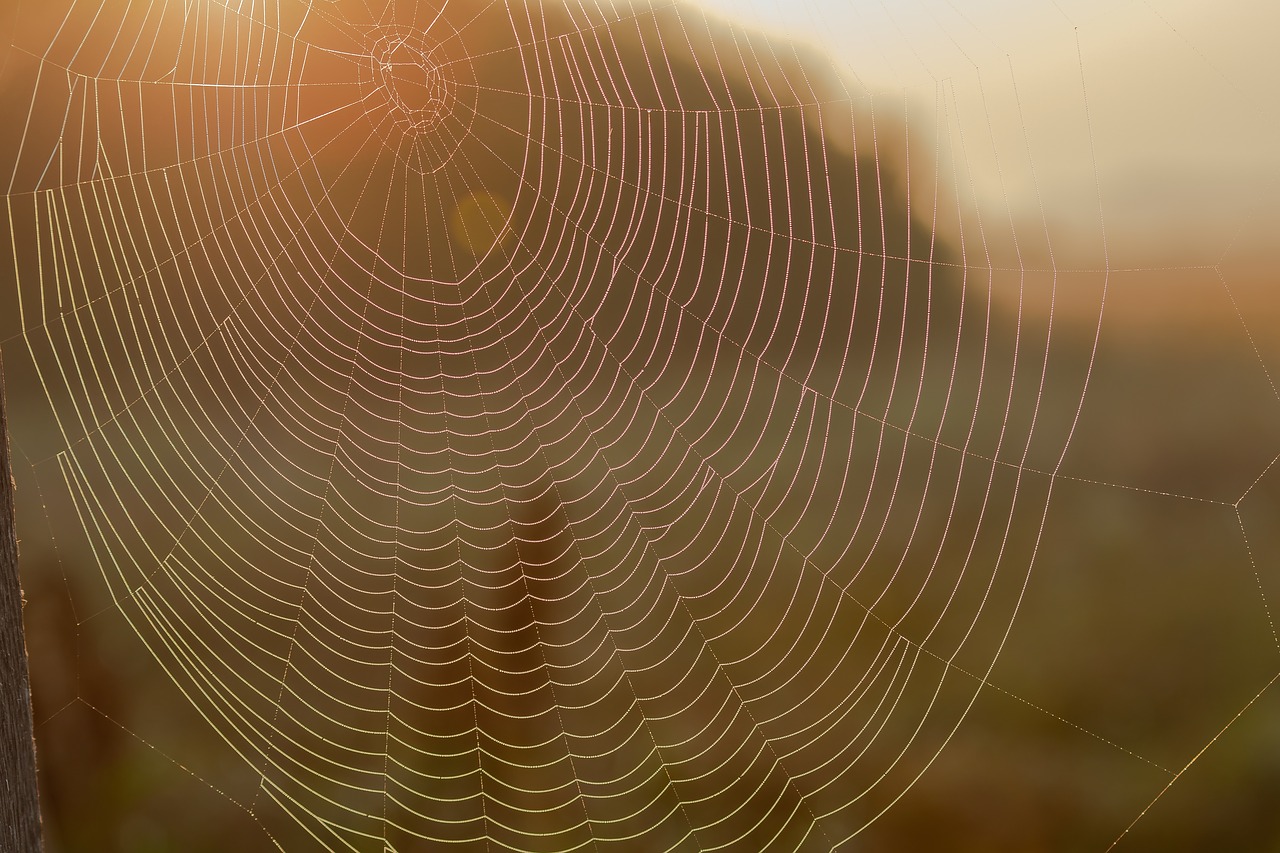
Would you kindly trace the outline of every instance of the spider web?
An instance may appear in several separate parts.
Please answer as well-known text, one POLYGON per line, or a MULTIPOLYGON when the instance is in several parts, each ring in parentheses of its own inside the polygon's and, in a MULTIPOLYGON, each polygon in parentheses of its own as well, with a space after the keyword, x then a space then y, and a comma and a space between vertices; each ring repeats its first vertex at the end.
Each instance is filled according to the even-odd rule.
MULTIPOLYGON (((56 417, 49 453, 116 606, 200 714, 253 771, 240 799, 252 814, 285 813, 271 837, 282 848, 412 850, 430 842, 510 849, 827 849, 846 845, 911 789, 956 733, 1011 634, 1092 364, 1090 343, 1063 358, 1054 332, 1058 271, 997 262, 1002 240, 951 188, 976 186, 964 139, 952 135, 945 88, 918 122, 810 52, 689 6, 616 3, 363 3, 346 0, 92 4, 74 0, 24 58, 35 70, 11 142, 7 205, 22 345, 56 417)), ((1095 336, 1109 267, 1105 259, 1084 299, 1095 336)))

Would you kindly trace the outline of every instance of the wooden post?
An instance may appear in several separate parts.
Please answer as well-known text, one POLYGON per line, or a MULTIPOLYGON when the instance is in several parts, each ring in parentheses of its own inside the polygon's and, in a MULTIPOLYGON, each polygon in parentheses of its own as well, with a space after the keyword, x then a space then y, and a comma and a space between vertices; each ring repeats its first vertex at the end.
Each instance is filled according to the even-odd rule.
POLYGON ((9 442, 4 408, 2 372, 0 375, 0 850, 16 853, 39 853, 42 848, 28 664, 23 628, 22 599, 18 571, 18 561, 9 442))

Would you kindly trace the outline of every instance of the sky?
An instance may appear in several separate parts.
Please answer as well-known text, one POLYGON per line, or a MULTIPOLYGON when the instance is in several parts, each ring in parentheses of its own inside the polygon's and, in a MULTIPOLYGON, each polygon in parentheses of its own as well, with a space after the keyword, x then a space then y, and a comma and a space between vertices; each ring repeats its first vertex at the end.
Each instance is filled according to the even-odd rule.
POLYGON ((905 105, 909 128, 940 140, 940 172, 969 210, 979 211, 989 230, 1020 232, 1024 263, 1041 264, 1051 243, 1058 267, 1116 269, 1226 265, 1238 271, 1240 287, 1276 289, 1263 266, 1275 253, 1280 211, 1275 202, 1280 180, 1280 100, 1273 89, 1280 78, 1280 53, 1273 44, 1280 27, 1280 5, 1238 0, 1216 3, 1193 0, 893 0, 702 0, 706 6, 819 47, 841 64, 852 86, 905 105))

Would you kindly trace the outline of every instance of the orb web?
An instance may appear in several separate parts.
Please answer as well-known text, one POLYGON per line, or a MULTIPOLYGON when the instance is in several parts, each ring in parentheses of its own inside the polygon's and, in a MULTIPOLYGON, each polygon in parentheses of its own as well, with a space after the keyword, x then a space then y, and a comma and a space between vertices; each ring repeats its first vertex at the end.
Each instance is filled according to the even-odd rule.
POLYGON ((431 842, 517 849, 829 849, 843 845, 895 802, 932 763, 977 695, 1015 614, 1074 411, 1043 423, 1038 401, 1050 367, 1050 320, 992 307, 993 268, 978 272, 935 234, 949 210, 938 165, 923 190, 912 157, 941 141, 900 138, 895 115, 807 54, 684 5, 272 2, 166 3, 101 10, 71 2, 40 63, 68 80, 32 96, 61 130, 25 135, 8 197, 25 338, 65 440, 58 462, 114 600, 164 668, 259 779, 252 809, 278 808, 323 849, 409 849, 431 842))

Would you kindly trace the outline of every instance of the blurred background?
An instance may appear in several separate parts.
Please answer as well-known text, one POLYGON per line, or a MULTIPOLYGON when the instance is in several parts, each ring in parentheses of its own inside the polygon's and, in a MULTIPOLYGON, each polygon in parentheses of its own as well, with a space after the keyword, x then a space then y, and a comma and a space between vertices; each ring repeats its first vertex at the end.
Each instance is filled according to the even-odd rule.
MULTIPOLYGON (((995 592, 1003 622, 988 629, 971 667, 973 703, 887 809, 846 846, 867 851, 1231 850, 1280 850, 1280 693, 1276 608, 1280 603, 1280 204, 1280 121, 1272 89, 1280 74, 1280 54, 1269 47, 1280 13, 1263 3, 872 2, 809 0, 796 4, 717 0, 702 11, 664 10, 755 29, 778 48, 772 64, 847 108, 856 128, 876 128, 875 140, 849 141, 845 124, 807 126, 849 163, 873 163, 889 187, 851 207, 896 211, 909 223, 885 240, 902 242, 903 270, 926 256, 948 281, 969 281, 997 321, 981 339, 997 365, 1024 350, 1008 343, 1016 328, 1050 356, 1034 400, 1047 442, 1022 464, 1050 487, 1044 524, 1014 534, 1021 563, 995 592)), ((3 264, 0 333, 12 433, 42 795, 49 850, 178 851, 289 848, 297 827, 258 798, 259 779, 153 656, 113 597, 71 496, 78 482, 61 455, 68 445, 50 410, 68 391, 41 386, 28 339, 44 327, 16 304, 32 251, 22 244, 22 206, 60 181, 32 152, 67 144, 79 118, 45 112, 65 88, 63 21, 115 40, 115 29, 93 22, 100 5, 19 2, 0 12, 0 98, 9 126, 0 139, 13 259, 3 264)), ((509 251, 500 219, 530 215, 513 187, 495 182, 463 204, 439 207, 440 233, 467 220, 485 248, 509 251)), ((708 28, 710 43, 690 49, 698 65, 745 55, 708 28)), ((617 59, 651 54, 657 41, 641 36, 617 59)), ((101 15, 148 15, 126 2, 100 4, 101 15)), ((940 302, 930 312, 943 324, 961 309, 940 302)), ((503 160, 503 134, 495 132, 488 151, 503 160)), ((901 328, 917 321, 903 300, 901 328)), ((414 248, 397 246, 408 269, 414 248)))

